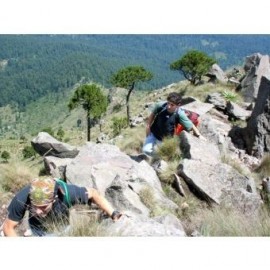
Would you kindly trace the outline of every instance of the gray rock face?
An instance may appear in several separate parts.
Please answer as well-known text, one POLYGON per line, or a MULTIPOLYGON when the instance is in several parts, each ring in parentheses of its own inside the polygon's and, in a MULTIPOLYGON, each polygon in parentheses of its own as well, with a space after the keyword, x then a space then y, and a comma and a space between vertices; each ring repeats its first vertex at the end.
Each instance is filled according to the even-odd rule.
POLYGON ((250 116, 251 115, 251 111, 246 110, 241 107, 235 103, 230 101, 228 102, 227 103, 226 110, 228 115, 232 118, 235 119, 247 120, 250 116))
POLYGON ((226 107, 226 101, 222 96, 220 93, 212 93, 207 96, 206 102, 213 104, 215 107, 216 108, 220 110, 224 111, 226 107))
POLYGON ((231 126, 223 121, 214 118, 209 116, 210 115, 206 115, 202 117, 201 116, 201 121, 199 127, 202 134, 206 137, 207 137, 208 141, 218 146, 222 144, 223 145, 228 148, 228 134, 231 128, 231 126))
POLYGON ((226 131, 226 125, 219 125, 212 120, 208 119, 204 117, 202 125, 203 124, 208 140, 212 141, 205 142, 184 131, 180 134, 180 147, 184 157, 178 168, 178 175, 182 177, 192 191, 199 197, 211 203, 222 204, 236 209, 247 215, 257 214, 260 204, 260 198, 256 191, 254 180, 242 175, 231 166, 222 162, 221 157, 221 149, 223 154, 230 155, 230 146, 233 154, 234 149, 230 144, 230 140, 224 138, 224 141, 221 141, 221 134, 218 129, 218 125, 226 131), (217 147, 218 144, 224 147, 217 147), (212 129, 212 133, 208 131, 212 129))
POLYGON ((205 114, 213 108, 213 105, 211 104, 200 102, 199 100, 195 100, 195 101, 189 103, 182 106, 181 107, 181 108, 196 112, 197 113, 201 116, 205 114))
POLYGON ((262 77, 256 103, 250 118, 247 124, 247 127, 242 131, 243 137, 246 143, 248 153, 254 156, 261 158, 265 152, 270 152, 270 82, 268 78, 262 77))
POLYGON ((260 198, 254 189, 254 184, 252 179, 249 179, 243 176, 230 166, 224 163, 210 164, 205 164, 195 160, 184 159, 181 165, 179 174, 182 176, 189 186, 196 190, 199 196, 207 201, 228 206, 233 207, 248 215, 254 214, 259 209, 260 203, 260 198))
POLYGON ((149 211, 142 202, 139 195, 141 191, 149 187, 158 205, 162 205, 163 208, 175 209, 178 207, 173 202, 166 197, 161 187, 161 184, 154 169, 145 161, 139 163, 133 160, 127 155, 119 150, 119 148, 113 145, 105 144, 95 144, 90 142, 80 148, 80 152, 77 157, 72 160, 66 167, 66 177, 67 181, 80 186, 94 187, 112 203, 117 208, 121 210, 132 210, 135 214, 143 213, 147 215, 149 211))
POLYGON ((203 162, 209 164, 215 164, 220 162, 221 160, 220 153, 218 148, 216 145, 209 142, 206 144, 204 143, 199 139, 185 131, 182 131, 180 135, 180 148, 185 158, 202 161, 203 162))
POLYGON ((47 155, 53 156, 61 158, 73 158, 77 155, 79 151, 76 148, 65 143, 63 143, 57 140, 46 132, 40 132, 37 137, 32 140, 31 143, 33 147, 38 154, 42 156, 47 155))
POLYGON ((246 75, 242 81, 241 82, 241 91, 243 95, 246 102, 252 102, 256 100, 261 82, 261 79, 263 76, 269 79, 270 79, 270 63, 269 56, 267 55, 262 55, 257 53, 246 58, 246 63, 244 67, 245 72, 246 70, 246 75))
POLYGON ((67 164, 68 164, 73 160, 70 158, 60 158, 52 156, 45 156, 44 159, 44 165, 47 172, 55 178, 67 179, 66 178, 65 173, 67 164))
POLYGON ((224 83, 228 81, 228 79, 226 75, 223 70, 218 66, 220 65, 214 64, 213 64, 207 75, 212 78, 213 81, 213 78, 216 80, 224 83))
POLYGON ((106 220, 102 222, 102 227, 105 232, 106 236, 138 236, 142 237, 153 236, 177 236, 181 237, 186 236, 186 234, 181 223, 175 216, 171 215, 161 216, 151 219, 141 215, 142 216, 133 216, 127 217, 123 216, 121 219, 114 223, 110 220, 106 220))

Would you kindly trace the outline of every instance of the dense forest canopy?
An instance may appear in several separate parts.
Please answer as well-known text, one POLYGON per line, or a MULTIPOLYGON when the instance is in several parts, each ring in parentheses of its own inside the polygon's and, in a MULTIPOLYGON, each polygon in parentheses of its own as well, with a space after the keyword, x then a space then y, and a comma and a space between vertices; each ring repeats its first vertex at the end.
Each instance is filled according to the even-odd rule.
POLYGON ((0 35, 0 106, 12 103, 22 108, 27 104, 34 101, 51 92, 59 93, 81 81, 85 82, 90 81, 98 82, 106 87, 111 87, 109 80, 112 74, 122 67, 133 65, 141 65, 153 73, 153 79, 149 82, 138 85, 138 89, 156 89, 183 79, 179 73, 171 70, 169 65, 189 50, 194 49, 202 51, 215 58, 222 69, 227 69, 233 66, 242 65, 246 56, 258 52, 262 54, 269 54, 270 42, 270 35, 165 35, 122 35, 115 34, 111 35, 0 35))

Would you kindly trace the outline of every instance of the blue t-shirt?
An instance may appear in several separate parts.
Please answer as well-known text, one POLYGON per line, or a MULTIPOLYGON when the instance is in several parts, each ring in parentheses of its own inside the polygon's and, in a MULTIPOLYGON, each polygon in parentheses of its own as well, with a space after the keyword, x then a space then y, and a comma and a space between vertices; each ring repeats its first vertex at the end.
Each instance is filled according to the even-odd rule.
MULTIPOLYGON (((62 193, 59 188, 59 184, 56 183, 55 188, 55 201, 50 212, 44 218, 33 215, 31 211, 31 204, 29 196, 30 185, 27 186, 19 191, 12 200, 8 208, 8 217, 10 220, 18 222, 22 220, 27 210, 29 211, 29 215, 28 219, 29 225, 34 235, 41 236, 45 236, 49 228, 48 229, 48 224, 59 224, 63 225, 68 224, 69 220, 69 205, 64 201, 64 197, 62 193)), ((67 184, 67 189, 69 193, 71 205, 80 204, 88 204, 89 201, 87 191, 85 187, 81 187, 74 185, 67 184)))

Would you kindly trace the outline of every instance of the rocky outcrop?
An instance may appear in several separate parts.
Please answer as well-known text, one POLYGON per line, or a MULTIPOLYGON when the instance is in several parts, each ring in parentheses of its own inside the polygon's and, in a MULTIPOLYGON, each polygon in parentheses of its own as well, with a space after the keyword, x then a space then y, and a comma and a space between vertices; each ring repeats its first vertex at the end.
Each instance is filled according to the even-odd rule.
POLYGON ((226 106, 226 113, 229 117, 230 118, 236 120, 234 119, 246 120, 250 117, 251 113, 251 111, 249 111, 243 108, 237 104, 233 102, 229 101, 226 106))
POLYGON ((270 63, 269 56, 267 55, 262 55, 258 53, 257 53, 250 56, 246 57, 246 62, 244 68, 244 69, 246 73, 245 77, 242 79, 240 87, 239 87, 243 96, 245 101, 248 102, 252 102, 256 100, 261 82, 262 77, 266 77, 269 81, 270 77, 270 63))
MULTIPOLYGON (((146 161, 136 162, 127 155, 119 150, 117 146, 106 144, 97 144, 89 142, 79 148, 79 154, 74 158, 61 158, 53 156, 48 156, 44 158, 45 167, 52 176, 64 178, 67 182, 81 186, 91 187, 95 188, 104 196, 108 199, 115 208, 124 212, 128 211, 133 217, 138 216, 143 216, 145 220, 151 220, 150 215, 153 210, 149 205, 145 205, 141 194, 146 190, 150 193, 152 204, 152 208, 159 209, 160 212, 173 212, 177 209, 177 205, 167 198, 163 191, 158 177, 155 171, 146 161)), ((161 228, 163 225, 159 222, 153 220, 149 223, 157 224, 155 226, 160 228, 157 236, 168 229, 161 228)), ((145 235, 154 235, 155 229, 151 232, 147 232, 148 229, 141 228, 145 235)), ((176 235, 184 235, 183 231, 176 235)), ((143 226, 144 223, 137 221, 143 226)), ((144 226, 149 228, 149 224, 144 226)), ((54 152, 50 152, 52 155, 54 152)))
POLYGON ((246 144, 247 149, 248 153, 254 156, 261 158, 265 152, 270 152, 270 81, 266 77, 262 77, 260 85, 256 103, 249 120, 246 128, 242 129, 242 135, 246 144))
MULTIPOLYGON (((174 214, 178 206, 167 197, 163 191, 156 170, 144 160, 137 162, 121 151, 116 146, 108 144, 97 144, 89 142, 78 148, 79 154, 73 158, 62 159, 52 156, 45 157, 44 162, 46 167, 53 176, 61 175, 68 183, 95 188, 110 201, 113 207, 132 216, 132 220, 119 223, 112 232, 126 236, 131 235, 180 235, 184 237, 185 233, 181 227, 181 222, 174 214), (168 220, 178 220, 169 225, 168 220), (167 220, 167 225, 162 224, 161 220, 167 220), (137 225, 141 226, 139 230, 135 230, 137 225), (129 224, 129 229, 124 224, 129 224), (145 198, 146 193, 149 198, 145 198)), ((222 154, 226 151, 235 151, 227 135, 229 127, 206 115, 202 115, 201 130, 209 141, 205 142, 184 131, 180 134, 180 146, 184 159, 179 165, 178 175, 183 179, 192 194, 210 203, 233 207, 237 210, 247 215, 256 215, 260 205, 260 199, 256 191, 254 180, 243 176, 229 165, 222 163, 222 154)))
POLYGON ((224 83, 226 83, 228 80, 227 76, 224 72, 219 66, 220 65, 214 64, 213 64, 209 71, 206 75, 207 76, 211 79, 209 79, 210 82, 214 82, 218 81, 224 83))
POLYGON ((222 97, 221 93, 212 93, 208 95, 206 99, 206 102, 213 104, 214 107, 219 110, 224 111, 225 111, 226 107, 226 100, 222 97))
POLYGON ((101 223, 101 229, 103 229, 106 236, 139 236, 143 237, 152 236, 172 236, 177 237, 175 236, 181 237, 186 236, 184 229, 180 221, 175 216, 171 214, 166 214, 168 215, 164 215, 152 218, 149 218, 145 216, 135 216, 131 218, 126 216, 122 217, 119 221, 114 223, 110 220, 106 220, 101 223))
POLYGON ((208 142, 207 144, 203 143, 198 139, 186 132, 182 132, 180 136, 180 147, 185 158, 181 162, 178 169, 178 173, 185 181, 190 189, 199 197, 211 203, 222 204, 228 206, 234 207, 238 210, 247 215, 252 215, 257 212, 258 212, 260 204, 260 198, 256 190, 254 180, 242 175, 232 167, 230 165, 222 163, 221 158, 221 154, 217 146, 208 142), (231 194, 238 194, 241 193, 241 196, 234 196, 231 194), (247 203, 250 207, 245 207, 247 203))

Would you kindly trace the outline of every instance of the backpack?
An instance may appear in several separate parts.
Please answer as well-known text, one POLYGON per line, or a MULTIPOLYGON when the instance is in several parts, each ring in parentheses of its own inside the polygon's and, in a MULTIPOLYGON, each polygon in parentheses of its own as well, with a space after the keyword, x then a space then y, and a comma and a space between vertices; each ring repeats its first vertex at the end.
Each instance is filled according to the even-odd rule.
MULTIPOLYGON (((199 114, 195 112, 185 109, 181 108, 185 113, 192 123, 196 126, 198 126, 199 122, 199 114)), ((184 129, 184 128, 180 123, 176 123, 174 133, 174 135, 180 135, 180 134, 184 129)))
POLYGON ((64 197, 64 201, 68 206, 69 207, 73 206, 71 204, 71 202, 70 195, 67 188, 67 183, 60 179, 55 179, 56 182, 62 189, 64 193, 63 192, 64 197))
POLYGON ((187 116, 196 127, 198 124, 199 116, 201 116, 197 113, 186 109, 180 108, 185 112, 187 116))
MULTIPOLYGON (((183 110, 192 123, 196 126, 199 124, 199 114, 195 112, 182 108, 180 109, 183 110)), ((184 129, 184 127, 177 121, 175 121, 175 124, 174 135, 179 135, 184 129)), ((165 104, 160 105, 162 106, 158 109, 156 116, 165 110, 166 110, 167 102, 163 103, 165 104)))

